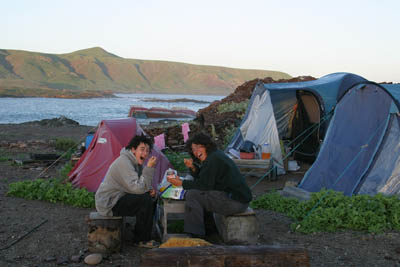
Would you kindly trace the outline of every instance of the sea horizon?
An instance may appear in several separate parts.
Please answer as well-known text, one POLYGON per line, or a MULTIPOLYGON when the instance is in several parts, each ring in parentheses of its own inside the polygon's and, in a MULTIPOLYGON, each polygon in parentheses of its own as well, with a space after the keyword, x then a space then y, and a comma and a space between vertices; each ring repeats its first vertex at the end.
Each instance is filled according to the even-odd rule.
MULTIPOLYGON (((110 98, 93 98, 85 99, 81 98, 75 99, 51 98, 32 97, 26 98, 18 98, 10 97, 0 98, 0 124, 17 124, 26 122, 57 118, 63 116, 78 122, 80 125, 95 126, 102 120, 127 118, 131 106, 136 105, 149 108, 154 107, 190 109, 197 112, 200 109, 206 107, 214 101, 223 99, 226 96, 206 95, 172 94, 114 94, 118 97, 110 98), (168 102, 168 100, 179 100, 183 101, 173 102, 168 102)), ((139 124, 146 124, 157 120, 151 119, 138 119, 139 124)))

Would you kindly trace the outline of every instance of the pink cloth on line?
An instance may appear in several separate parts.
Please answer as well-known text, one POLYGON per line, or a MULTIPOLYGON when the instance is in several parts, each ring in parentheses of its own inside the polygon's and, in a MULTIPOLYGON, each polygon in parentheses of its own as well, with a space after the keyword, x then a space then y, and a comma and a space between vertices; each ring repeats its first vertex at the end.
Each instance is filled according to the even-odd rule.
POLYGON ((164 134, 160 134, 160 135, 154 137, 154 142, 157 147, 161 150, 165 148, 165 138, 164 134))
POLYGON ((183 123, 182 126, 182 132, 184 139, 185 144, 186 142, 189 138, 188 132, 190 132, 189 123, 185 122, 187 123, 183 123))

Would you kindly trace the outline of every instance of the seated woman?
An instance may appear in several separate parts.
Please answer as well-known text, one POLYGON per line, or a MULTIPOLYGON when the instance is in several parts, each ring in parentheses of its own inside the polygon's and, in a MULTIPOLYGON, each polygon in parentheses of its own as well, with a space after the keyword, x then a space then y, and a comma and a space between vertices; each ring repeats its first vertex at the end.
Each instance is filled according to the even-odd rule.
POLYGON ((229 215, 244 212, 252 199, 251 191, 233 160, 226 155, 223 151, 217 149, 215 142, 207 135, 203 133, 199 133, 187 141, 187 148, 192 158, 184 160, 185 164, 189 169, 195 180, 182 180, 176 175, 167 177, 168 182, 176 186, 181 186, 187 191, 186 196, 184 223, 184 230, 185 232, 197 237, 205 235, 204 217, 204 211, 213 212, 224 215, 229 215), (194 163, 195 161, 200 163, 199 165, 194 163))
POLYGON ((152 140, 144 135, 136 135, 131 140, 129 144, 121 150, 120 155, 110 166, 103 181, 100 185, 95 195, 95 202, 97 211, 104 216, 136 216, 136 222, 134 232, 134 238, 133 242, 142 247, 154 247, 159 246, 157 242, 150 240, 152 231, 154 207, 152 197, 155 197, 155 191, 151 187, 152 180, 154 176, 157 159, 155 156, 150 156, 152 145, 152 140), (144 162, 149 157, 146 167, 144 162))

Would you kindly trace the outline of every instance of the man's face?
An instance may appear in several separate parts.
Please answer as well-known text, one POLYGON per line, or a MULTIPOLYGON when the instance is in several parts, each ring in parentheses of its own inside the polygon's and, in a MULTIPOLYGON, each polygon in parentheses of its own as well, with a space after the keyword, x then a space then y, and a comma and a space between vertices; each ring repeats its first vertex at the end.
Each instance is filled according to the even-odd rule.
POLYGON ((138 164, 143 165, 143 164, 145 160, 148 156, 150 152, 150 150, 149 145, 144 143, 140 143, 136 149, 135 150, 132 146, 132 152, 135 156, 137 160, 138 164))
POLYGON ((206 160, 207 156, 206 147, 202 145, 198 144, 192 144, 191 147, 192 147, 192 151, 193 155, 197 158, 202 162, 206 160))

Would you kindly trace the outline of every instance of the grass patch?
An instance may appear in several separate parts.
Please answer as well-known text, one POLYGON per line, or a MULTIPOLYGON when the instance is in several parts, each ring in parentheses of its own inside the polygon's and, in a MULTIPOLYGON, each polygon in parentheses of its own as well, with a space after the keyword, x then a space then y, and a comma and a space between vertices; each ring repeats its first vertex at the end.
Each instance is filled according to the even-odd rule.
POLYGON ((62 203, 77 207, 90 208, 94 208, 95 204, 94 193, 90 192, 83 188, 81 189, 74 188, 70 182, 62 183, 63 179, 57 179, 53 178, 51 179, 37 179, 33 181, 25 181, 17 182, 9 184, 9 190, 7 193, 8 196, 12 196, 24 198, 30 200, 41 200, 48 201, 54 203, 62 203))
POLYGON ((321 190, 320 192, 314 193, 309 201, 305 202, 301 202, 293 198, 286 198, 281 196, 276 192, 265 194, 259 198, 251 202, 251 207, 255 208, 271 210, 285 214, 295 221, 292 225, 293 230, 305 233, 322 232, 332 232, 344 230, 351 230, 364 231, 372 233, 379 233, 392 230, 400 230, 400 201, 397 196, 386 196, 382 194, 378 194, 374 196, 365 195, 345 196, 340 192, 329 190, 321 190))

